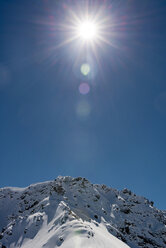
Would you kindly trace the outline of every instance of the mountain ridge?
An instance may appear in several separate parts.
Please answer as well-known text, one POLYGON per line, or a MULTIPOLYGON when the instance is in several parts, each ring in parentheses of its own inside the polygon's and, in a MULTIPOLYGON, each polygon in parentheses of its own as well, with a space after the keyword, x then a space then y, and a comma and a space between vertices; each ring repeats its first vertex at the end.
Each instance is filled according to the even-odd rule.
POLYGON ((141 196, 137 196, 128 189, 124 189, 120 191, 100 184, 91 184, 87 179, 79 177, 76 178, 59 176, 56 180, 33 184, 25 188, 6 187, 0 189, 0 248, 19 248, 17 247, 27 248, 33 247, 37 248, 46 247, 50 248, 59 247, 65 248, 76 247, 110 247, 153 248, 162 248, 166 247, 166 213, 154 207, 153 202, 141 196), (76 243, 73 247, 74 241, 76 243))

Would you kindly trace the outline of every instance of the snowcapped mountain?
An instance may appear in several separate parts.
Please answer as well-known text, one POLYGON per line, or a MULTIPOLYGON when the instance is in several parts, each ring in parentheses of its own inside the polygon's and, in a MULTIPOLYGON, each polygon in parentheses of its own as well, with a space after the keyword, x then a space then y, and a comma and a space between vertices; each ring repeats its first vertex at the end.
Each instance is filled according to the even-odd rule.
POLYGON ((162 248, 166 247, 166 212, 157 209, 153 207, 153 203, 143 197, 137 196, 127 189, 120 191, 110 188, 104 185, 98 185, 92 184, 84 178, 59 177, 54 181, 40 183, 32 185, 26 188, 13 188, 9 187, 0 189, 0 248, 33 248, 57 248, 55 247, 67 248, 125 248, 129 247, 134 248, 162 248))

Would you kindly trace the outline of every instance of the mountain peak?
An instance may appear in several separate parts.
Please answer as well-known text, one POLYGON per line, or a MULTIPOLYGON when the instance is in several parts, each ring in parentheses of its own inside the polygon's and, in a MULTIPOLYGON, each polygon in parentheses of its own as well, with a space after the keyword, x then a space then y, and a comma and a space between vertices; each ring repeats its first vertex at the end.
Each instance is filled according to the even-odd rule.
POLYGON ((61 246, 62 248, 85 247, 95 248, 100 247, 125 248, 129 247, 134 248, 145 247, 143 248, 166 247, 166 216, 165 211, 158 210, 154 207, 152 202, 143 197, 137 196, 128 189, 124 189, 120 191, 103 185, 95 184, 91 184, 87 179, 80 177, 74 178, 67 176, 58 176, 55 180, 31 185, 25 188, 4 188, 0 189, 0 247, 13 248, 28 248, 32 247, 39 248, 53 248, 61 246))

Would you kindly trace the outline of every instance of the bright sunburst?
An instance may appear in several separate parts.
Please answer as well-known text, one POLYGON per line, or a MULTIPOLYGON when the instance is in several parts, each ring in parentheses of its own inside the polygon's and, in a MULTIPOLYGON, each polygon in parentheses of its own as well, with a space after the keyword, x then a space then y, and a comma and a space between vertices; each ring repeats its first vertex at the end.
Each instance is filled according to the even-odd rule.
POLYGON ((92 11, 87 8, 78 8, 77 10, 76 6, 74 9, 67 9, 68 15, 65 20, 66 21, 61 24, 62 30, 68 34, 66 35, 63 43, 61 43, 61 46, 66 45, 74 41, 78 41, 78 46, 80 43, 80 48, 82 48, 82 45, 91 46, 93 50, 96 50, 96 45, 101 45, 101 43, 107 43, 107 44, 112 46, 112 43, 110 37, 110 29, 112 26, 112 21, 110 21, 110 16, 106 14, 103 8, 97 8, 92 11))
POLYGON ((86 20, 82 22, 78 25, 78 28, 77 33, 78 31, 78 36, 85 41, 92 41, 96 39, 97 38, 98 30, 97 24, 95 22, 88 20, 86 20))
POLYGON ((117 47, 117 44, 115 42, 115 38, 117 35, 117 31, 116 33, 113 31, 117 25, 114 21, 113 17, 110 13, 109 8, 106 8, 106 5, 99 6, 98 4, 91 6, 88 0, 84 0, 82 5, 80 1, 76 2, 75 6, 71 8, 70 5, 65 5, 64 10, 64 18, 59 22, 53 24, 53 33, 55 27, 55 33, 54 34, 58 42, 52 48, 54 51, 65 46, 67 46, 72 43, 74 47, 70 46, 70 47, 75 53, 76 57, 80 58, 82 56, 92 54, 94 55, 99 63, 99 59, 98 55, 101 49, 105 50, 107 46, 113 47, 117 47))

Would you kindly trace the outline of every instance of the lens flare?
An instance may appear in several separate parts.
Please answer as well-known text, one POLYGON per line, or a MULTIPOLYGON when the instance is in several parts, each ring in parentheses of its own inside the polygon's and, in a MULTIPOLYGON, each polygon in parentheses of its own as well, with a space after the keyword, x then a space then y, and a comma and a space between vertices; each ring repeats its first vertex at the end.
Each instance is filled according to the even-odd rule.
POLYGON ((90 87, 88 83, 81 83, 79 87, 79 92, 83 95, 85 95, 89 93, 90 89, 90 87))
POLYGON ((76 111, 77 114, 80 119, 85 119, 90 115, 91 109, 90 104, 86 101, 80 101, 77 106, 76 111))
POLYGON ((87 76, 90 72, 90 65, 86 63, 84 64, 82 64, 80 69, 82 74, 85 76, 87 76))

